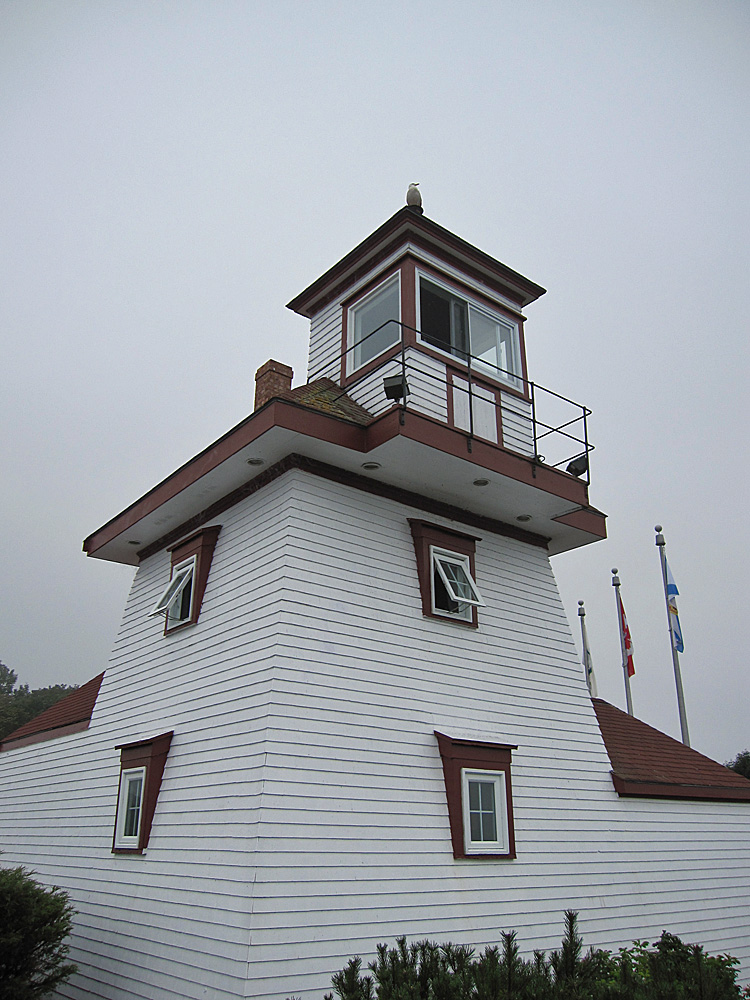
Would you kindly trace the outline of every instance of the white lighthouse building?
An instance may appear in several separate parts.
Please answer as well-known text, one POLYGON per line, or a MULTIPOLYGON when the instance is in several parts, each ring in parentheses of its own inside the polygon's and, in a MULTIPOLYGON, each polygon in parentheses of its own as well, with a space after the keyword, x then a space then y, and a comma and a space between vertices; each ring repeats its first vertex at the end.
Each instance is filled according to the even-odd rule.
POLYGON ((564 909, 577 909, 587 943, 613 948, 669 929, 714 951, 735 953, 750 976, 750 782, 589 695, 550 565, 550 556, 605 537, 605 517, 589 501, 587 408, 535 386, 525 365, 524 312, 545 290, 427 218, 414 199, 292 300, 289 307, 310 321, 309 381, 293 389, 291 368, 271 360, 257 372, 255 412, 86 539, 87 555, 138 567, 107 671, 3 741, 0 760, 0 865, 28 864, 43 882, 66 888, 77 911, 71 953, 80 970, 58 993, 73 1000, 321 999, 334 970, 399 934, 482 946, 515 928, 522 948, 555 946, 564 909))

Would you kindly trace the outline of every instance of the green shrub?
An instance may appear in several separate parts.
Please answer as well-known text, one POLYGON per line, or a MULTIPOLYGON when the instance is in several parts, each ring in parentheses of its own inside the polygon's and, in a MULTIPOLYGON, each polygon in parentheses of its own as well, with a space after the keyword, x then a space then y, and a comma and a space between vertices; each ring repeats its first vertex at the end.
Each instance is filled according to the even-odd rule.
MULTIPOLYGON (((395 947, 377 945, 377 959, 368 965, 371 975, 363 975, 361 957, 351 958, 346 967, 332 977, 333 991, 340 1000, 737 1000, 750 995, 748 991, 741 993, 735 979, 737 960, 728 955, 708 956, 700 945, 689 945, 665 931, 650 949, 647 942, 639 941, 615 955, 605 950, 592 948, 585 954, 577 926, 577 912, 565 912, 565 930, 560 949, 547 955, 537 950, 531 960, 522 959, 514 931, 501 934, 501 947, 489 946, 477 958, 469 946, 424 941, 408 944, 405 937, 398 938, 395 947)), ((333 994, 326 994, 324 1000, 333 1000, 333 994)))
POLYGON ((73 911, 66 894, 60 888, 48 888, 35 881, 32 873, 21 867, 0 869, 0 1000, 31 1000, 45 996, 76 971, 76 966, 66 961, 68 948, 64 941, 70 931, 73 911))

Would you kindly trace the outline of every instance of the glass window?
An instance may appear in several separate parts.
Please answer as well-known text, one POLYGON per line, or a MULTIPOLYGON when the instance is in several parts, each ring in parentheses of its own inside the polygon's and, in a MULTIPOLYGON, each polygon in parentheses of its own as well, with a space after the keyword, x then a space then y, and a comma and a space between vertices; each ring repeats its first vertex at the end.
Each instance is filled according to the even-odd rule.
POLYGON ((350 349, 350 370, 358 369, 382 353, 400 342, 400 289, 399 276, 397 275, 380 286, 349 310, 350 349))
POLYGON ((455 553, 444 551, 431 547, 433 591, 433 610, 453 615, 464 620, 470 620, 472 616, 471 610, 472 606, 483 606, 484 602, 472 577, 469 557, 455 553))
POLYGON ((170 581, 157 602, 151 615, 162 614, 166 616, 167 628, 187 621, 191 618, 195 557, 179 565, 174 568, 170 581))
POLYGON ((122 770, 116 824, 115 847, 137 847, 139 843, 145 775, 145 767, 132 769, 122 770))
POLYGON ((457 357, 463 361, 471 360, 495 376, 519 386, 521 372, 518 327, 513 321, 469 302, 454 292, 421 276, 419 286, 420 328, 422 341, 457 357))
POLYGON ((501 772, 478 771, 462 769, 462 789, 465 849, 467 853, 493 853, 508 850, 507 819, 507 811, 505 797, 505 774, 501 772))

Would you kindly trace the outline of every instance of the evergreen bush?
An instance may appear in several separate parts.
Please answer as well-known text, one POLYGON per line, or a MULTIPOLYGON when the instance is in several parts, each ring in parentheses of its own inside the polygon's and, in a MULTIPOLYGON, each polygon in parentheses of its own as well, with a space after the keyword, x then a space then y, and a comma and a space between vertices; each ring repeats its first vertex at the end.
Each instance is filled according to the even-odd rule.
MULTIPOLYGON (((560 949, 549 954, 535 950, 533 959, 522 959, 515 931, 502 933, 500 946, 489 946, 477 957, 469 946, 424 941, 408 944, 405 937, 398 938, 394 947, 378 944, 376 959, 368 965, 370 975, 362 973, 362 960, 357 955, 332 977, 333 992, 341 1000, 737 1000, 750 997, 750 990, 741 991, 736 981, 737 960, 728 955, 710 956, 698 945, 684 944, 678 937, 665 931, 651 947, 643 940, 614 954, 606 950, 590 948, 584 955, 583 942, 577 927, 578 913, 569 909, 565 914, 565 930, 560 949)), ((331 992, 323 1000, 335 1000, 331 992)))
POLYGON ((69 933, 74 912, 66 894, 60 888, 48 888, 35 881, 33 874, 22 867, 0 869, 0 1000, 33 1000, 44 997, 76 971, 76 966, 66 961, 68 949, 65 940, 69 933))

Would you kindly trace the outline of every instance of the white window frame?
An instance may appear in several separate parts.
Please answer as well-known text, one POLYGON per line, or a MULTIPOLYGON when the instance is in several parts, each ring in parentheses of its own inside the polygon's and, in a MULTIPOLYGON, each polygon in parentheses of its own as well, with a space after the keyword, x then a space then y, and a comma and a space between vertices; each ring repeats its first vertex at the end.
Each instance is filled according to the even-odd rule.
POLYGON ((363 307, 368 305, 379 295, 388 289, 390 285, 395 285, 397 289, 398 307, 398 323, 401 324, 401 313, 402 312, 400 270, 394 274, 390 275, 364 296, 349 306, 347 314, 347 374, 350 374, 370 363, 387 351, 399 344, 401 340, 401 325, 395 326, 393 341, 386 346, 371 358, 363 361, 361 357, 361 342, 355 342, 354 337, 356 326, 356 313, 363 307))
POLYGON ((167 630, 191 620, 195 591, 195 577, 197 565, 197 558, 193 556, 174 567, 169 582, 165 588, 150 615, 162 615, 166 617, 166 626, 167 630), (190 604, 187 615, 181 618, 171 617, 171 610, 177 601, 181 601, 183 592, 188 585, 191 587, 190 604))
POLYGON ((143 820, 143 812, 146 783, 146 766, 142 766, 121 770, 116 821, 114 846, 120 848, 138 848, 143 820), (139 777, 141 781, 140 798, 138 806, 138 824, 136 834, 127 836, 124 833, 127 816, 127 810, 128 792, 130 783, 139 777))
POLYGON ((461 792, 464 834, 464 850, 467 855, 478 854, 507 854, 509 850, 508 819, 506 780, 505 771, 488 771, 471 768, 461 768, 461 792), (497 838, 492 841, 486 840, 476 841, 472 840, 471 831, 469 793, 469 785, 472 780, 479 780, 494 786, 495 824, 497 838))
POLYGON ((431 545, 430 550, 430 580, 432 600, 432 609, 434 614, 453 617, 457 619, 470 621, 472 617, 472 607, 486 606, 471 572, 471 565, 469 556, 431 545), (458 594, 444 567, 445 563, 460 566, 465 575, 474 595, 471 599, 458 594), (436 606, 434 575, 436 570, 441 579, 451 600, 460 606, 455 612, 436 606))
POLYGON ((520 343, 520 323, 501 313, 490 308, 430 274, 417 269, 415 285, 417 302, 416 303, 418 335, 421 343, 444 356, 466 364, 467 359, 447 351, 422 337, 421 302, 421 283, 422 279, 438 287, 456 299, 466 303, 471 367, 480 370, 495 379, 521 390, 523 382, 520 343), (471 310, 484 315, 492 321, 507 329, 510 334, 511 350, 512 356, 508 374, 474 356, 472 344, 471 325, 471 310))

